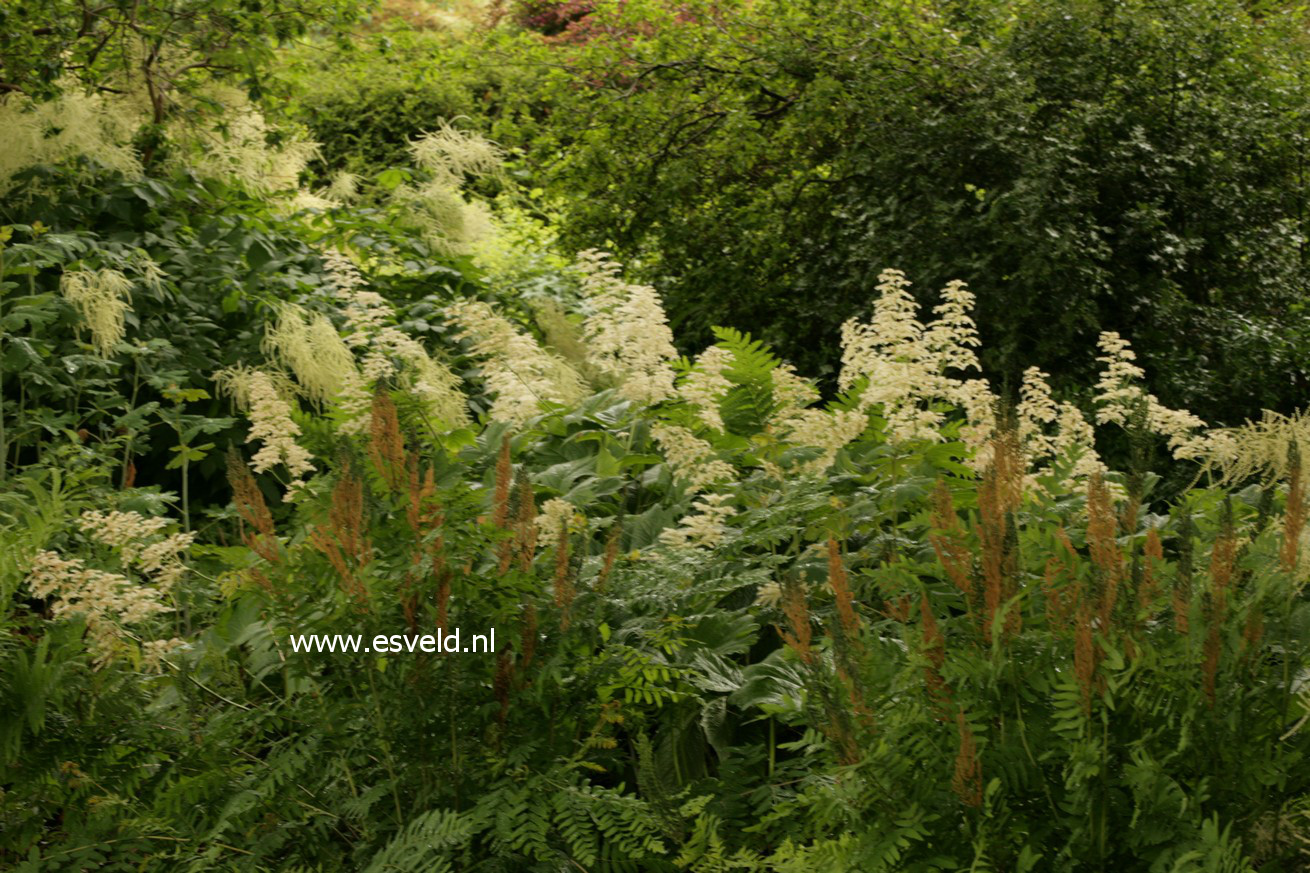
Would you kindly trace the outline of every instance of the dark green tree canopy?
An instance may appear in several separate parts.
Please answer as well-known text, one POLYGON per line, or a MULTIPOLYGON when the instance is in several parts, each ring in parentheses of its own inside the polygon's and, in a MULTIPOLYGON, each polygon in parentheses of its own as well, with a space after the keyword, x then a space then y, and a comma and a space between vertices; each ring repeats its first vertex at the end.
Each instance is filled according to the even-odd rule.
POLYGON ((682 339, 696 349, 714 323, 750 328, 816 375, 831 366, 840 322, 865 309, 878 271, 893 265, 918 278, 925 295, 952 278, 966 279, 979 296, 987 370, 1014 383, 1025 366, 1040 365, 1064 384, 1086 383, 1093 361, 1096 332, 1114 329, 1132 338, 1163 397, 1213 418, 1238 420, 1263 408, 1289 409, 1304 395, 1310 327, 1305 311, 1307 45, 1300 13, 1252 9, 1231 0, 1143 2, 1060 0, 1050 3, 713 3, 664 15, 628 6, 607 35, 569 53, 572 69, 549 95, 575 127, 537 152, 567 202, 567 240, 577 245, 612 245, 666 288, 682 339), (1241 396, 1221 410, 1206 398, 1241 396))
POLYGON ((73 81, 100 90, 126 87, 139 80, 145 84, 157 122, 168 109, 170 95, 217 75, 233 77, 258 94, 261 71, 271 62, 275 45, 314 29, 340 33, 371 4, 368 0, 138 0, 134 2, 92 2, 88 0, 14 0, 0 6, 0 90, 47 98, 73 81))

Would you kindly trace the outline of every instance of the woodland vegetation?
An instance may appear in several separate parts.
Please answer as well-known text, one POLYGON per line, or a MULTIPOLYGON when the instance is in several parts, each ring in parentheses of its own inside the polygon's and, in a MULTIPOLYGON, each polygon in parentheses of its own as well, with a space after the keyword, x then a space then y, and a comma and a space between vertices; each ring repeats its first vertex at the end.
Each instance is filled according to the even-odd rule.
POLYGON ((0 868, 22 871, 648 871, 1282 873, 1310 869, 1310 472, 1307 137, 1310 133, 1310 13, 1264 0, 301 0, 10 0, 0 7, 0 868), (292 635, 418 635, 497 631, 494 653, 300 652, 292 635))

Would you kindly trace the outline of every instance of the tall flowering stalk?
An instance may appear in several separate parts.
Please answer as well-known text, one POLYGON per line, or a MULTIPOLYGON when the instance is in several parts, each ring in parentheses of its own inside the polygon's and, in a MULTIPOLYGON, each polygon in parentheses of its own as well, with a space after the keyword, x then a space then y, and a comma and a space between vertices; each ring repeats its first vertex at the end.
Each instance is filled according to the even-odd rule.
MULTIPOLYGON (((98 667, 133 651, 130 627, 143 625, 150 619, 172 610, 166 596, 187 572, 182 559, 196 537, 193 533, 167 533, 168 519, 118 511, 86 511, 78 520, 78 528, 92 541, 113 550, 120 572, 90 567, 78 558, 65 558, 55 551, 41 550, 32 559, 27 578, 32 596, 49 599, 51 611, 56 618, 80 617, 86 624, 88 646, 98 667)), ((160 670, 167 655, 184 644, 180 639, 144 641, 138 651, 147 670, 160 670)))
POLYGON ((311 532, 309 538, 312 545, 326 556, 336 573, 343 591, 354 600, 361 610, 367 608, 369 593, 360 575, 360 570, 372 560, 372 546, 367 533, 364 514, 362 480, 347 467, 342 472, 333 490, 327 523, 316 525, 311 532))
POLYGON ((720 410, 720 402, 732 387, 732 383, 724 373, 732 367, 735 357, 731 351, 716 345, 707 349, 696 358, 693 367, 676 387, 678 395, 694 407, 700 420, 707 426, 719 430, 725 429, 720 410))
POLYGON ((1141 581, 1137 593, 1139 610, 1143 613, 1148 621, 1154 618, 1160 583, 1160 576, 1164 562, 1163 544, 1158 529, 1153 526, 1148 530, 1143 549, 1143 560, 1141 581))
POLYGON ((561 630, 567 630, 571 623, 571 607, 576 594, 576 588, 570 568, 570 538, 567 526, 561 526, 556 536, 554 570, 552 586, 555 605, 561 612, 561 630))
MULTIPOLYGON (((498 452, 494 476, 491 523, 497 531, 509 532, 512 489, 514 476, 511 458, 511 448, 509 438, 504 437, 498 452)), ((507 537, 497 545, 497 560, 498 572, 502 574, 508 571, 513 561, 514 543, 507 537)))
MULTIPOLYGON (((345 322, 345 345, 359 357, 359 367, 341 365, 337 370, 336 402, 346 419, 339 428, 346 433, 360 433, 366 427, 370 396, 369 385, 399 377, 422 403, 433 425, 441 430, 467 426, 470 422, 466 399, 460 389, 461 380, 444 364, 432 358, 418 342, 391 324, 395 317, 394 308, 380 295, 368 289, 359 268, 342 251, 330 250, 324 253, 325 264, 345 322)), ((317 343, 336 359, 340 352, 326 335, 326 329, 321 324, 316 328, 322 335, 317 343)))
MULTIPOLYGON (((944 400, 964 408, 972 426, 984 425, 995 399, 984 382, 963 381, 948 374, 946 370, 963 371, 980 367, 973 349, 979 342, 971 314, 975 299, 962 282, 952 282, 942 291, 942 302, 935 308, 936 321, 926 327, 917 318, 918 307, 909 291, 910 283, 901 271, 890 269, 881 273, 872 318, 865 324, 853 318, 842 325, 842 365, 838 387, 848 391, 863 379, 864 385, 858 399, 861 410, 880 405, 894 440, 924 439, 938 442, 945 415, 933 406, 933 401, 944 400)), ((967 433, 982 445, 988 435, 986 426, 967 433)))
POLYGON ((963 710, 958 710, 956 720, 959 739, 959 749, 956 756, 951 785, 952 790, 965 805, 976 808, 982 806, 982 777, 981 762, 973 732, 965 717, 963 710))
MULTIPOLYGON (((247 465, 234 449, 229 449, 226 467, 228 481, 233 493, 233 502, 240 520, 240 532, 243 543, 268 564, 279 564, 282 559, 281 545, 276 535, 274 520, 261 492, 247 465)), ((246 571, 253 580, 267 591, 274 592, 273 584, 261 567, 255 565, 246 571)))
POLYGON ((109 358, 125 334, 125 319, 130 306, 131 281, 119 270, 107 269, 67 271, 61 276, 60 291, 79 312, 90 330, 93 344, 99 356, 109 358))
POLYGON ((1105 365, 1096 387, 1097 423, 1117 423, 1127 427, 1144 414, 1143 425, 1147 431, 1165 437, 1169 448, 1178 460, 1203 460, 1226 456, 1231 449, 1231 441, 1221 432, 1210 432, 1202 419, 1184 410, 1176 410, 1163 406, 1155 396, 1147 393, 1141 386, 1145 375, 1127 341, 1115 332, 1103 332, 1097 342, 1102 353, 1097 360, 1105 365))
POLYGON ((451 307, 451 314, 460 328, 460 336, 472 342, 474 353, 483 359, 483 369, 487 387, 494 395, 490 416, 495 420, 521 424, 541 413, 544 403, 571 405, 582 399, 586 389, 583 379, 566 361, 542 348, 535 339, 517 328, 482 301, 462 301, 451 307))
POLYGON ((964 596, 967 610, 973 611, 974 580, 973 575, 973 554, 967 542, 967 535, 954 508, 950 490, 944 479, 938 478, 934 491, 931 517, 932 529, 929 539, 938 558, 946 572, 948 578, 964 596))
POLYGON ((359 388, 361 382, 354 356, 332 322, 323 314, 311 314, 296 305, 284 304, 279 311, 277 320, 266 329, 263 345, 265 352, 291 371, 307 397, 318 406, 344 400, 348 390, 359 388))
POLYGON ((1117 542, 1117 522, 1108 488, 1101 476, 1097 475, 1090 480, 1087 492, 1088 523, 1086 536, 1096 577, 1096 612, 1102 632, 1108 632, 1119 589, 1124 573, 1123 557, 1117 542))
POLYGON ((717 452, 710 443, 697 437, 688 428, 659 422, 652 427, 651 434, 663 452, 674 477, 686 483, 693 490, 699 490, 713 484, 729 480, 735 477, 736 471, 732 464, 717 458, 717 452))
POLYGON ((984 641, 991 643, 998 619, 1003 622, 1003 634, 1017 632, 1022 613, 1017 609, 1010 609, 1002 616, 1002 608, 1016 592, 1017 563, 1018 559, 1013 516, 1022 499, 1023 470, 1021 466, 1016 435, 1010 429, 996 432, 992 440, 991 462, 979 487, 979 504, 980 516, 978 530, 981 549, 980 562, 983 580, 983 601, 982 630, 984 641))
POLYGON ((944 719, 950 717, 946 712, 946 705, 951 695, 950 689, 943 677, 941 671, 945 663, 945 640, 941 632, 929 599, 925 592, 920 601, 920 609, 922 624, 922 643, 923 655, 926 661, 924 668, 924 682, 930 700, 939 712, 939 718, 944 719))
POLYGON ((778 632, 784 643, 796 653, 803 663, 812 664, 815 658, 812 646, 812 627, 804 584, 793 578, 789 578, 781 586, 781 605, 783 613, 787 620, 789 631, 778 627, 778 632))
POLYGON ((579 254, 576 266, 590 311, 583 323, 589 358, 599 371, 616 380, 621 395, 637 403, 653 404, 674 395, 674 373, 671 365, 678 357, 659 295, 653 287, 626 283, 621 276, 621 267, 604 252, 589 250, 579 254))
POLYGON ((214 378, 221 390, 232 396, 238 407, 247 412, 251 424, 247 439, 248 443, 259 442, 263 444, 249 462, 255 473, 267 472, 281 463, 292 477, 288 490, 293 493, 304 477, 313 471, 312 457, 295 439, 302 431, 292 419, 291 404, 285 399, 274 376, 261 370, 237 367, 219 372, 214 378))
POLYGON ((390 490, 394 492, 402 491, 408 482, 408 464, 397 411, 394 403, 385 391, 377 390, 374 395, 370 425, 369 453, 374 467, 390 490))

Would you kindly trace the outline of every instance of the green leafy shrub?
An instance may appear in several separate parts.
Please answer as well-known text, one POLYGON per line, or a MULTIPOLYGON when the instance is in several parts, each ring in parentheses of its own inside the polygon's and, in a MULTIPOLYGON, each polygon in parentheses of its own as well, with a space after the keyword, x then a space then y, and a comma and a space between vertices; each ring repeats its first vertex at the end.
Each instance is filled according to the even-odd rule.
MULTIPOLYGON (((975 340, 965 288, 950 286, 936 322, 918 325, 903 276, 886 273, 872 321, 848 329, 841 399, 816 407, 817 390, 748 336, 724 329, 716 346, 675 369, 652 289, 627 282, 605 257, 589 253, 577 265, 588 373, 574 369, 495 311, 466 302, 448 316, 492 394, 478 424, 438 418, 432 376, 370 310, 367 280, 338 257, 329 262, 344 344, 369 392, 362 410, 349 377, 319 408, 250 404, 252 456, 228 455, 233 501, 223 539, 193 547, 170 606, 134 633, 143 641, 179 638, 162 675, 136 673, 132 645, 94 669, 76 616, 52 616, 39 584, 23 581, 35 553, 102 561, 93 532, 64 521, 85 506, 155 516, 165 503, 154 492, 109 491, 88 475, 82 492, 38 499, 43 522, 21 526, 22 501, 7 502, 9 626, 3 694, 26 719, 7 728, 4 851, 22 870, 149 865, 158 869, 440 869, 847 870, 1082 869, 1246 870, 1296 865, 1310 788, 1303 675, 1308 663, 1303 469, 1295 449, 1276 445, 1284 478, 1238 491, 1197 488, 1170 504, 1153 500, 1150 471, 1114 474, 1098 463, 1078 410, 1056 406, 1033 375, 1012 426, 990 415, 985 385, 964 378, 975 340), (395 634, 400 652, 303 652, 292 634, 395 634), (290 439, 307 451, 313 466, 277 506, 282 461, 260 457, 290 439), (419 638, 458 627, 463 636, 496 630, 491 651, 423 653, 419 638), (546 395, 591 377, 611 387, 563 401, 546 395)), ((1141 392, 1125 345, 1106 337, 1097 418, 1217 459, 1255 445, 1249 435, 1210 431, 1141 392)), ((254 372, 311 386, 323 373, 277 354, 254 372)))

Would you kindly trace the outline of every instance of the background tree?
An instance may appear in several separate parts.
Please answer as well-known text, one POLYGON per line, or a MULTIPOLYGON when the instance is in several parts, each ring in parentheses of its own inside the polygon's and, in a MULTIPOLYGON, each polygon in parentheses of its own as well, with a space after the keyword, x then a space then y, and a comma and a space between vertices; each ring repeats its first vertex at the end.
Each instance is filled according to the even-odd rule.
POLYGON ((602 13, 586 45, 549 50, 570 65, 547 78, 545 131, 527 146, 564 204, 566 243, 613 246, 666 288, 679 336, 694 349, 717 323, 748 327, 812 373, 824 376, 841 322, 864 309, 879 269, 906 264, 925 295, 952 278, 963 278, 979 294, 985 370, 1013 382, 1029 364, 1049 369, 1061 386, 1085 382, 1094 360, 1081 352, 1099 329, 1131 335, 1164 399, 1226 421, 1295 405, 1306 387, 1305 234, 1306 46, 1302 13, 1216 0, 1153 3, 1059 0, 1053 3, 772 3, 630 4, 602 13))

